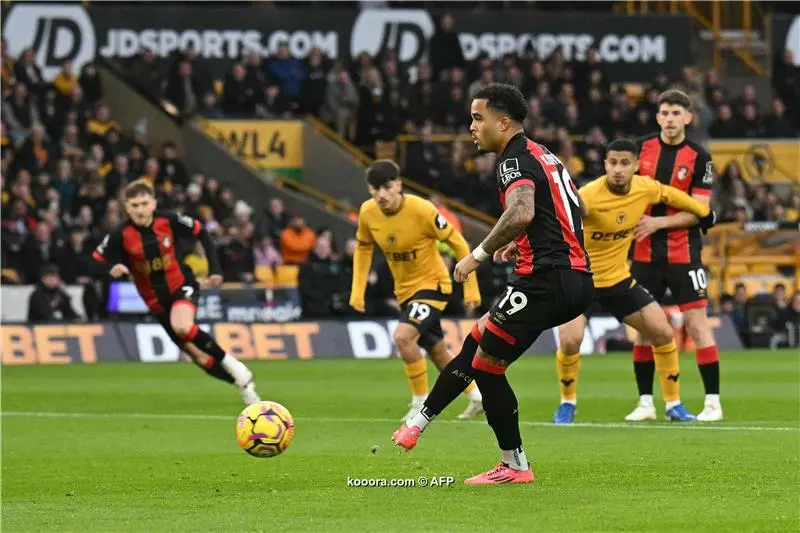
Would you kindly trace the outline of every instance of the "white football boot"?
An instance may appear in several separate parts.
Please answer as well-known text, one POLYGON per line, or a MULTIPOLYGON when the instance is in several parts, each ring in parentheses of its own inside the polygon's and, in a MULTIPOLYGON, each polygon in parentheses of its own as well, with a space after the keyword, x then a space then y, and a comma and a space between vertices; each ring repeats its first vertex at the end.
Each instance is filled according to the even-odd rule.
POLYGON ((704 422, 714 422, 723 420, 723 411, 719 402, 712 402, 706 401, 702 412, 697 415, 697 421, 704 422))
POLYGON ((654 405, 650 404, 650 405, 639 403, 634 410, 625 417, 625 421, 636 422, 648 420, 656 420, 656 410, 654 405))

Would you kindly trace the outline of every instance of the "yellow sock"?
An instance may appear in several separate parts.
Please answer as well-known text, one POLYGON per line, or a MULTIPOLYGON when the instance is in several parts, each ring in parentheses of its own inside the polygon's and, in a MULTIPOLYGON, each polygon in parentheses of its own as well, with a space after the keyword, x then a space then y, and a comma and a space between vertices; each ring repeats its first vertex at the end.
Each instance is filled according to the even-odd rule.
POLYGON ((428 386, 427 361, 423 358, 410 364, 404 362, 405 371, 411 391, 413 396, 424 396, 428 394, 428 386))
POLYGON ((655 368, 659 375, 663 397, 665 402, 673 402, 680 401, 679 368, 679 358, 677 346, 674 340, 669 343, 661 346, 654 346, 653 350, 655 363, 655 368))
POLYGON ((556 351, 556 361, 561 397, 561 401, 575 401, 576 399, 578 377, 580 369, 580 354, 566 354, 559 349, 556 351))

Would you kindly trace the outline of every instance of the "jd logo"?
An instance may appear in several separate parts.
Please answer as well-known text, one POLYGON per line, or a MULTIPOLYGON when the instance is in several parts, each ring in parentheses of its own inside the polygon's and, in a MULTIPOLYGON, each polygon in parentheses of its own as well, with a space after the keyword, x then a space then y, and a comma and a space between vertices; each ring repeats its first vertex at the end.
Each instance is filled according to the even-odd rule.
POLYGON ((96 41, 93 25, 85 9, 79 4, 55 4, 36 3, 14 5, 4 21, 3 36, 7 40, 10 54, 15 57, 28 48, 34 48, 37 64, 41 67, 43 77, 47 80, 51 80, 57 76, 61 69, 61 63, 68 59, 73 61, 73 70, 77 73, 86 64, 95 59, 96 41))
POLYGON ((374 57, 392 49, 397 56, 398 62, 407 64, 418 62, 426 52, 427 42, 434 34, 435 26, 427 10, 404 9, 388 10, 362 10, 354 24, 351 36, 351 55, 354 59, 362 52, 366 52, 374 57))

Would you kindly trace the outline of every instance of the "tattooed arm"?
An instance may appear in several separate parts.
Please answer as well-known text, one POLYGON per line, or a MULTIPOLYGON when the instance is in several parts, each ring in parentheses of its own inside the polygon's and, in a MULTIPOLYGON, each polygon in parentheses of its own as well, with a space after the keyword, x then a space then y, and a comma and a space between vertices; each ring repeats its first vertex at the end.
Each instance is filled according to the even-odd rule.
POLYGON ((535 187, 527 184, 522 184, 513 188, 506 197, 506 209, 488 235, 481 244, 485 252, 490 255, 511 241, 525 229, 534 217, 535 213, 535 187))

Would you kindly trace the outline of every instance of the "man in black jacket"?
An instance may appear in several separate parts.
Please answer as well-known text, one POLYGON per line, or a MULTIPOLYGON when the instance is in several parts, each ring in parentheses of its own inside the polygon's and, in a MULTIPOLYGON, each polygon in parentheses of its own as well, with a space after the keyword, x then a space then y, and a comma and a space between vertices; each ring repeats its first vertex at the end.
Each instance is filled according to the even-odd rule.
POLYGON ((72 321, 80 318, 71 305, 70 297, 61 287, 61 281, 58 268, 54 265, 48 265, 43 269, 39 283, 29 299, 28 322, 34 323, 39 322, 72 321))

